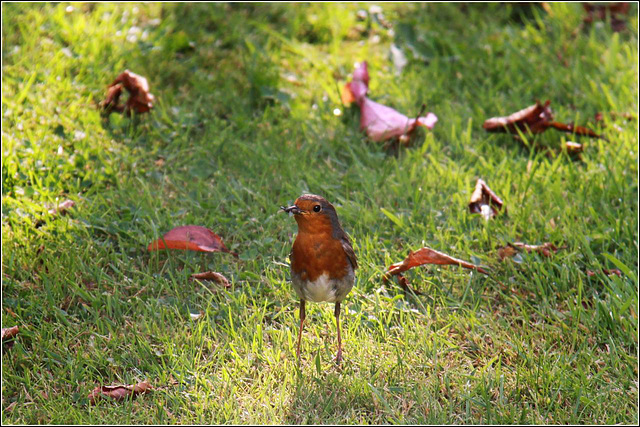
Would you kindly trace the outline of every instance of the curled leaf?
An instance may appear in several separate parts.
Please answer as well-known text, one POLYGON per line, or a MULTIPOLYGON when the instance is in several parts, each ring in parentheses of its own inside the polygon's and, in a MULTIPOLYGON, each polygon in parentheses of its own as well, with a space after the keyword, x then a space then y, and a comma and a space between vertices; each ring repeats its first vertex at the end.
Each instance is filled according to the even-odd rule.
POLYGON ((444 265, 457 265, 465 268, 472 269, 489 276, 489 272, 481 267, 453 257, 427 247, 422 248, 412 252, 401 262, 393 264, 389 267, 383 278, 387 282, 391 276, 397 275, 402 287, 408 286, 408 282, 401 273, 415 267, 427 264, 444 265))
POLYGON ((138 114, 149 112, 153 105, 155 98, 149 91, 149 85, 146 78, 125 69, 108 87, 106 99, 101 104, 103 112, 107 115, 114 111, 130 115, 132 111, 138 114), (123 89, 129 93, 129 98, 123 106, 119 102, 123 89))
POLYGON ((343 104, 347 106, 354 102, 361 103, 368 91, 369 79, 370 79, 367 66, 367 62, 365 61, 356 64, 355 69, 352 76, 352 80, 344 86, 341 95, 343 104))
POLYGON ((544 105, 537 101, 534 105, 518 111, 508 116, 498 117, 494 117, 486 120, 483 125, 484 129, 490 132, 498 132, 517 133, 517 129, 523 132, 529 131, 533 133, 540 133, 547 129, 549 123, 553 117, 552 113, 549 107, 550 102, 548 99, 544 105))
POLYGON ((2 333, 1 337, 2 341, 4 341, 13 338, 18 334, 19 330, 19 326, 12 326, 14 327, 6 328, 2 328, 2 333))
POLYGON ((515 134, 519 131, 525 133, 539 134, 550 128, 554 128, 561 131, 583 136, 588 136, 598 138, 602 137, 586 127, 578 126, 553 121, 553 114, 549 106, 551 101, 547 100, 543 105, 538 101, 533 105, 507 116, 489 118, 483 123, 483 128, 489 132, 503 132, 515 134))
POLYGON ((188 225, 177 227, 164 234, 162 238, 156 240, 149 244, 147 250, 150 251, 168 249, 189 250, 207 252, 215 252, 220 251, 230 253, 237 258, 238 254, 230 251, 223 243, 221 237, 204 226, 188 225))
POLYGON ((476 185, 474 192, 473 192, 468 205, 471 213, 479 213, 487 220, 497 215, 498 211, 502 209, 503 205, 503 201, 494 193, 482 179, 478 179, 476 185))
POLYGON ((232 287, 227 278, 223 275, 219 273, 212 271, 208 271, 206 272, 193 274, 190 276, 192 279, 205 280, 209 280, 214 281, 219 284, 226 288, 232 287))
POLYGON ((140 394, 144 394, 153 391, 153 389, 149 382, 145 381, 132 385, 99 386, 92 390, 88 397, 91 404, 95 404, 100 398, 106 397, 111 398, 117 401, 120 401, 130 397, 134 398, 140 394))

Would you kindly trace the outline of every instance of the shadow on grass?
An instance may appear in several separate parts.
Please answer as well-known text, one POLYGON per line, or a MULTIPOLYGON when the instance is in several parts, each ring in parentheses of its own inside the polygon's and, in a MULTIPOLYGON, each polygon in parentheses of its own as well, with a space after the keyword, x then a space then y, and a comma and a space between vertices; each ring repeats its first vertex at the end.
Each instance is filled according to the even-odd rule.
POLYGON ((352 383, 347 384, 334 374, 329 374, 321 378, 304 376, 298 376, 296 389, 288 412, 285 418, 285 422, 291 424, 310 424, 343 423, 347 420, 359 422, 372 422, 376 409, 371 392, 365 382, 364 387, 354 387, 352 383))

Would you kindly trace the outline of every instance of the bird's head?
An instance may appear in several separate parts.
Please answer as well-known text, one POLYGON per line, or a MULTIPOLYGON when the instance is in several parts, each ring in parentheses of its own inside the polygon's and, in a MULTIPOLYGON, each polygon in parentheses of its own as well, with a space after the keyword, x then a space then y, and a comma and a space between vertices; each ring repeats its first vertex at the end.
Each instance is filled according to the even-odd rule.
POLYGON ((288 207, 280 206, 285 212, 293 214, 298 225, 299 232, 310 233, 331 233, 336 238, 343 232, 338 219, 336 211, 332 204, 322 197, 317 195, 309 194, 304 194, 295 200, 293 205, 288 207))

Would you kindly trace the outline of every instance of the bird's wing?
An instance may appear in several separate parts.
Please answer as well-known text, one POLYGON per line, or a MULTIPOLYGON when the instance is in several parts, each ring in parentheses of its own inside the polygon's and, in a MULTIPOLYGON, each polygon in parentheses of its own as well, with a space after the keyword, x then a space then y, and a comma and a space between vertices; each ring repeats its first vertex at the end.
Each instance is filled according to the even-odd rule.
POLYGON ((349 262, 354 270, 358 268, 358 266, 355 253, 353 249, 349 238, 346 233, 343 233, 343 235, 341 239, 341 243, 349 262))

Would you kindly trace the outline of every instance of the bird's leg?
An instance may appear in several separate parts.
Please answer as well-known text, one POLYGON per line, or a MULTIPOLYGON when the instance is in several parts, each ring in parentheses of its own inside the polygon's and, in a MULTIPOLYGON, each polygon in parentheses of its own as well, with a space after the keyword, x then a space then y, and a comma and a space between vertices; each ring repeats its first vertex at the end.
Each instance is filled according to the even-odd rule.
POLYGON ((337 364, 341 364, 340 363, 342 359, 342 348, 341 335, 339 318, 340 312, 340 302, 336 302, 334 314, 335 314, 337 329, 338 347, 338 351, 335 359, 337 364))
POLYGON ((300 363, 300 349, 302 332, 303 328, 303 324, 306 316, 305 309, 305 305, 306 301, 302 299, 300 301, 299 311, 300 323, 298 338, 297 348, 297 352, 298 366, 300 363))

